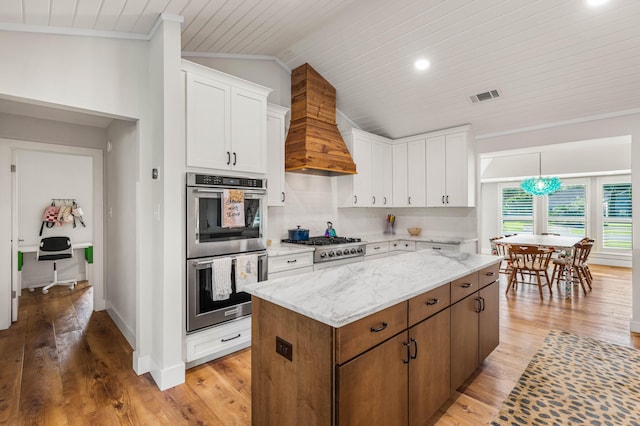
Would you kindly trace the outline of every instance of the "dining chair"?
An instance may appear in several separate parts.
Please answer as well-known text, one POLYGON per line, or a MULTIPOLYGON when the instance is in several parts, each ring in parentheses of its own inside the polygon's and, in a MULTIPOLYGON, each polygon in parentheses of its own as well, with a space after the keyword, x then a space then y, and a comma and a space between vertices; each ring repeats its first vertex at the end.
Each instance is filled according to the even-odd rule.
POLYGON ((491 247, 491 251, 492 255, 501 256, 504 258, 501 262, 499 268, 499 273, 509 275, 511 272, 511 263, 509 257, 508 248, 509 244, 501 243, 497 242, 498 239, 505 238, 501 236, 490 238, 491 247))
MULTIPOLYGON (((586 261, 585 261, 584 265, 584 269, 586 272, 591 282, 593 281, 593 277, 586 261)), ((587 243, 593 243, 595 246, 595 239, 589 238, 590 237, 586 237, 580 242, 587 243)))
MULTIPOLYGON (((512 271, 509 280, 505 294, 508 294, 510 288, 517 288, 517 277, 519 273, 522 279, 524 275, 535 276, 541 300, 543 299, 542 282, 542 274, 546 281, 544 285, 548 287, 551 295, 552 293, 551 281, 547 271, 553 250, 532 246, 510 245, 509 250, 512 271)), ((523 280, 520 282, 531 284, 523 280)))
POLYGON ((587 285, 592 291, 592 277, 588 269, 587 260, 593 246, 592 242, 579 242, 573 246, 571 254, 568 256, 552 260, 554 265, 552 276, 552 282, 556 282, 558 288, 563 277, 568 286, 573 284, 575 277, 582 288, 585 296, 587 293, 587 285))

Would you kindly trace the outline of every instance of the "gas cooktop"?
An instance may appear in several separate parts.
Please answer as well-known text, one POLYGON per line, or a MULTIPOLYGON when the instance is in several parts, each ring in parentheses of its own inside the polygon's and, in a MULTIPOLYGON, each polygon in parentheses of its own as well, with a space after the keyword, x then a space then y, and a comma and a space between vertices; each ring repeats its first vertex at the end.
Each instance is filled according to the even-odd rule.
POLYGON ((366 248, 366 243, 359 238, 341 237, 333 237, 317 236, 305 241, 297 241, 285 239, 282 240, 283 243, 301 244, 311 246, 315 246, 314 259, 314 263, 325 262, 347 258, 354 258, 364 256, 366 248))
POLYGON ((336 237, 317 236, 311 237, 305 241, 296 240, 284 239, 280 242, 308 245, 319 246, 334 245, 352 243, 357 243, 361 242, 361 238, 340 237, 336 237))

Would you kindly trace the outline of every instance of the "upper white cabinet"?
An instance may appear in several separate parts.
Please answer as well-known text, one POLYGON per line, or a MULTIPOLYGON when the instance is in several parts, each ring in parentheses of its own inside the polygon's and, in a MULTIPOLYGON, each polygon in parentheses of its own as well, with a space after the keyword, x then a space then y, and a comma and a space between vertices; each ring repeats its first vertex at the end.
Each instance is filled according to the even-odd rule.
POLYGON ((468 131, 450 133, 427 138, 426 143, 426 168, 427 198, 426 203, 427 207, 473 207, 475 203, 475 192, 474 157, 468 131))
POLYGON ((406 207, 408 204, 408 196, 407 181, 408 177, 407 166, 407 152, 408 150, 407 143, 399 143, 392 145, 392 179, 393 207, 406 207))
POLYGON ((392 168, 391 147, 385 138, 352 128, 350 133, 343 136, 357 168, 357 175, 338 176, 338 207, 390 207, 392 198, 392 168))
POLYGON ((223 170, 230 170, 262 174, 266 173, 267 129, 267 97, 270 89, 188 61, 183 61, 183 69, 186 73, 186 118, 187 166, 223 170))
POLYGON ((273 104, 267 104, 267 164, 268 206, 283 206, 286 200, 285 187, 284 156, 284 145, 286 134, 286 115, 289 109, 273 104))
POLYGON ((425 185, 426 181, 425 164, 425 138, 408 141, 407 145, 407 205, 410 207, 424 207, 426 202, 426 196, 425 185))

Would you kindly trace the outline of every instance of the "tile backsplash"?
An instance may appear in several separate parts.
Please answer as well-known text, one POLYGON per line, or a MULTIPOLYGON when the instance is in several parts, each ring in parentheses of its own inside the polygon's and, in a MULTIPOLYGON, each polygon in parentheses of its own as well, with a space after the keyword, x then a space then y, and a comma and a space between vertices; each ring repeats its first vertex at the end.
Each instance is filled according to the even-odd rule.
POLYGON ((407 234, 406 228, 415 226, 421 227, 423 235, 466 237, 477 237, 477 219, 476 208, 337 208, 337 178, 290 173, 286 173, 285 178, 286 203, 284 207, 270 207, 268 213, 268 223, 267 238, 275 242, 288 237, 288 230, 298 227, 309 229, 309 236, 323 235, 327 221, 331 221, 339 236, 357 236, 374 233, 383 233, 386 214, 393 213, 396 217, 396 225, 395 229, 397 234, 407 234))

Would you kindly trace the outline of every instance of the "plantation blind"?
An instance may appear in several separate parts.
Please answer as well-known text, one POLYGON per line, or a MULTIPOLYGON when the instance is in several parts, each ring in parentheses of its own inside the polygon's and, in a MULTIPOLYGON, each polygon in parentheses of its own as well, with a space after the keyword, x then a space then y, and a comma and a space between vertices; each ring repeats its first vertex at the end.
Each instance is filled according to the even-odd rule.
POLYGON ((533 234, 533 196, 527 193, 519 187, 503 187, 501 201, 501 213, 502 231, 503 235, 518 233, 519 234, 533 234))
POLYGON ((612 183, 602 185, 602 222, 603 248, 616 249, 626 249, 628 250, 632 248, 632 206, 631 183, 612 183))
POLYGON ((586 232, 585 227, 585 184, 576 184, 574 185, 564 185, 556 192, 548 196, 547 232, 559 234, 563 236, 584 237, 586 232))

